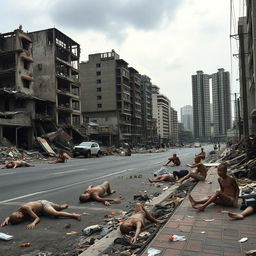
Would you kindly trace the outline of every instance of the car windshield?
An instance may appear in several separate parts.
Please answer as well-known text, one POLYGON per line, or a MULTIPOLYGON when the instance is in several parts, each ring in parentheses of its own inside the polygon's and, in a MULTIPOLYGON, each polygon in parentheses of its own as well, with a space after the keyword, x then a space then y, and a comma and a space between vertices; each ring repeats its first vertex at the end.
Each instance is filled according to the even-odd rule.
POLYGON ((80 146, 85 146, 89 147, 93 144, 90 142, 83 142, 78 145, 80 146))

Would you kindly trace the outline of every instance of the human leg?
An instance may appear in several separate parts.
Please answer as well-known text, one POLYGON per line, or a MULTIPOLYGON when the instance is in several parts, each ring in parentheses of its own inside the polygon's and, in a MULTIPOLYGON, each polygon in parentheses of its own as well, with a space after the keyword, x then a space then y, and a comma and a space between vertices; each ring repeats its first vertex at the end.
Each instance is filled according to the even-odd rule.
POLYGON ((59 205, 59 207, 57 207, 57 211, 53 206, 48 206, 44 208, 44 212, 51 216, 58 217, 68 217, 73 218, 77 220, 80 220, 81 219, 81 215, 80 214, 64 212, 63 212, 59 210, 63 209, 64 205, 59 205))
POLYGON ((107 181, 106 181, 102 183, 102 185, 104 188, 107 194, 109 194, 109 195, 116 192, 115 190, 111 190, 110 185, 111 184, 107 181))
POLYGON ((135 211, 136 213, 141 212, 143 212, 146 219, 150 221, 151 222, 155 223, 160 224, 165 222, 165 220, 161 220, 155 219, 152 213, 145 209, 143 205, 140 203, 136 203, 135 207, 135 211))
POLYGON ((193 208, 195 208, 202 211, 210 204, 213 203, 220 205, 228 206, 232 206, 234 202, 234 198, 233 200, 228 196, 227 196, 220 191, 218 189, 207 201, 200 206, 196 206, 193 208))
POLYGON ((188 173, 187 175, 180 179, 175 182, 182 184, 183 182, 184 181, 190 178, 191 177, 191 173, 188 173))
POLYGON ((234 219, 243 219, 248 216, 254 213, 255 211, 253 207, 252 206, 248 206, 245 210, 240 213, 238 213, 228 212, 229 217, 230 217, 234 219))
POLYGON ((194 199, 190 194, 188 198, 193 208, 196 208, 194 207, 198 204, 203 204, 207 202, 209 200, 210 196, 209 196, 206 198, 199 200, 194 200, 194 199))
POLYGON ((148 179, 150 183, 155 182, 160 182, 165 180, 166 179, 162 176, 164 175, 161 175, 153 179, 148 179))

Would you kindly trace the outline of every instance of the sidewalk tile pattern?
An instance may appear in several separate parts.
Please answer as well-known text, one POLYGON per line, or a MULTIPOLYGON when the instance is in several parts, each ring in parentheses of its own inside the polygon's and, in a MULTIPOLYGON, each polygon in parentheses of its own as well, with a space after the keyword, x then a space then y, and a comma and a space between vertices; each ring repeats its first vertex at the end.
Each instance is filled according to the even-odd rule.
MULTIPOLYGON (((143 254, 143 256, 147 256, 147 249, 151 247, 161 250, 160 256, 243 256, 247 250, 256 250, 256 214, 249 216, 243 220, 234 220, 229 218, 227 214, 220 213, 223 210, 228 210, 238 212, 241 210, 231 208, 218 206, 213 204, 208 206, 203 212, 192 208, 187 196, 172 216, 151 242, 143 254), (186 241, 180 242, 169 242, 168 237, 173 234, 186 236, 186 241), (248 237, 248 241, 244 243, 239 243, 238 240, 243 237, 248 237)), ((211 194, 219 188, 217 170, 216 168, 211 168, 208 172, 206 181, 202 182, 198 182, 190 194, 197 200, 207 196, 211 194)))

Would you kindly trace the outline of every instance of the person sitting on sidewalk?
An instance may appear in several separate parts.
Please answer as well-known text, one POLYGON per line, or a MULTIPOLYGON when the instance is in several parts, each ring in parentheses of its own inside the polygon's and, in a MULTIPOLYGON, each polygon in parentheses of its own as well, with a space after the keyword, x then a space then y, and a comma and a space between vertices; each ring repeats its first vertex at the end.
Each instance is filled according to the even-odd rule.
POLYGON ((252 206, 247 206, 246 209, 245 209, 240 213, 236 213, 228 211, 227 214, 228 212, 229 217, 233 218, 234 219, 241 220, 250 215, 251 215, 256 212, 256 205, 252 206))
POLYGON ((163 166, 167 166, 169 163, 173 162, 173 165, 171 166, 180 166, 180 161, 179 156, 178 158, 176 154, 173 154, 173 156, 169 158, 168 157, 168 162, 163 166))
POLYGON ((34 201, 26 203, 20 206, 17 211, 13 212, 10 216, 5 219, 1 225, 1 227, 2 227, 9 224, 9 223, 14 224, 18 224, 23 221, 27 219, 32 218, 33 222, 27 225, 27 229, 32 229, 40 222, 40 218, 37 216, 40 215, 45 214, 56 217, 66 217, 75 218, 76 220, 80 220, 82 215, 74 213, 60 212, 63 209, 69 208, 67 204, 60 205, 50 202, 46 200, 37 200, 39 201, 34 201))
POLYGON ((140 203, 136 203, 135 208, 135 214, 130 217, 122 223, 121 223, 120 227, 120 231, 124 234, 128 234, 132 231, 135 230, 135 234, 134 237, 131 238, 131 244, 135 244, 138 237, 141 232, 141 229, 144 224, 146 219, 153 223, 160 224, 164 223, 166 222, 165 218, 164 220, 155 219, 153 215, 153 214, 146 210, 142 204, 140 203))
POLYGON ((148 179, 150 183, 155 182, 161 182, 163 181, 172 182, 176 181, 180 179, 188 174, 188 171, 186 170, 182 170, 178 171, 174 171, 172 176, 172 174, 164 174, 160 175, 153 179, 148 179))
POLYGON ((197 155, 196 156, 202 157, 200 158, 204 160, 206 156, 206 152, 205 154, 204 148, 201 148, 201 152, 197 155))
POLYGON ((108 181, 106 181, 99 185, 95 186, 89 185, 89 187, 85 190, 83 194, 80 195, 79 199, 81 203, 84 202, 86 202, 90 200, 93 200, 101 202, 107 206, 109 206, 111 201, 112 202, 117 203, 121 203, 121 199, 105 198, 101 197, 106 193, 109 195, 115 193, 116 191, 110 189, 110 185, 108 181))
POLYGON ((197 167, 196 171, 194 172, 190 172, 185 176, 176 182, 182 184, 182 182, 190 178, 190 177, 194 179, 192 180, 199 181, 204 181, 206 177, 207 173, 206 168, 202 162, 201 164, 201 158, 200 156, 196 156, 195 158, 195 162, 191 164, 187 164, 188 167, 193 168, 197 167))
POLYGON ((18 160, 14 161, 6 161, 4 167, 2 167, 2 169, 5 168, 10 168, 25 167, 34 167, 34 165, 32 165, 26 162, 26 161, 21 160, 18 160))
POLYGON ((203 211, 209 204, 214 203, 218 205, 227 206, 237 206, 239 192, 239 188, 235 179, 227 174, 227 166, 223 164, 220 164, 217 169, 219 177, 218 180, 220 186, 220 190, 218 190, 212 195, 204 199, 196 201, 191 195, 189 195, 189 199, 193 208, 203 211))
POLYGON ((66 161, 66 160, 70 158, 67 154, 68 153, 66 153, 62 151, 60 151, 59 156, 58 154, 57 159, 54 160, 47 163, 53 164, 60 163, 65 163, 66 161))

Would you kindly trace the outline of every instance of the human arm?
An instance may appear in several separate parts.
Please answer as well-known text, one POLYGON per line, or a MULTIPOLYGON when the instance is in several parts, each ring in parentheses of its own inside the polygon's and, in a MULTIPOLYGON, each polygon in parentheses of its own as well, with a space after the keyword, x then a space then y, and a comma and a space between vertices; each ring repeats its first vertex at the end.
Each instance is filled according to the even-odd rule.
POLYGON ((30 207, 24 206, 19 209, 25 214, 29 216, 33 219, 33 222, 29 224, 28 224, 26 228, 28 229, 32 229, 40 222, 40 218, 38 216, 30 207))
POLYGON ((93 187, 94 186, 90 185, 88 187, 84 192, 84 193, 91 192, 91 191, 93 187))
POLYGON ((141 227, 142 225, 140 221, 137 221, 136 224, 136 229, 134 237, 131 238, 131 244, 135 244, 138 237, 141 231, 141 227))
POLYGON ((9 224, 10 217, 9 217, 5 218, 5 219, 1 224, 0 226, 2 227, 9 224))
POLYGON ((103 198, 97 195, 93 195, 92 198, 97 201, 102 202, 104 205, 109 206, 110 204, 110 202, 119 203, 122 201, 118 199, 108 198, 103 198))
POLYGON ((235 179, 233 178, 232 180, 232 184, 234 188, 235 194, 235 202, 237 205, 239 194, 239 187, 235 179))

